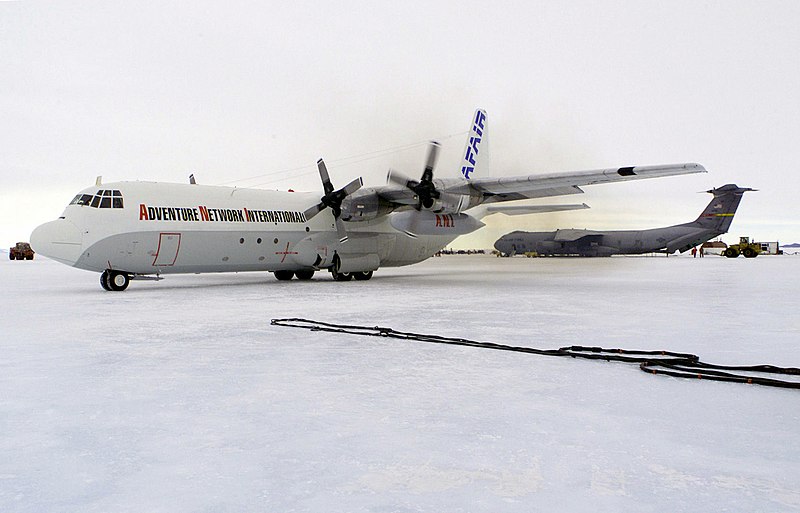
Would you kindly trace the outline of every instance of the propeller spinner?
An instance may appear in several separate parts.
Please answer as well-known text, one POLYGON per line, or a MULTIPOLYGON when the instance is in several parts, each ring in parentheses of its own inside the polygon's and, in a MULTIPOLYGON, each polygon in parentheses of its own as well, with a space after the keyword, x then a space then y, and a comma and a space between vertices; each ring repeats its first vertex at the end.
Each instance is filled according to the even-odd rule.
POLYGON ((340 242, 345 242, 348 238, 343 222, 340 217, 342 203, 347 196, 355 192, 362 187, 363 181, 361 177, 354 180, 341 189, 335 190, 330 178, 324 161, 320 158, 317 162, 317 165, 325 193, 320 199, 319 203, 305 210, 304 212, 306 219, 311 219, 325 208, 330 208, 334 217, 340 242))

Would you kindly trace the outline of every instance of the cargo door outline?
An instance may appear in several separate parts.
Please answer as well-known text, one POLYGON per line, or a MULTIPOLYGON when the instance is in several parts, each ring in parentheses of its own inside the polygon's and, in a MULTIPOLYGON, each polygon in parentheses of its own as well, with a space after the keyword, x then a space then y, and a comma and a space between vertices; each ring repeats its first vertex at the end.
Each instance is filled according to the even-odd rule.
POLYGON ((159 244, 152 266, 172 266, 176 261, 180 247, 181 237, 181 233, 165 232, 161 232, 159 238, 159 244))

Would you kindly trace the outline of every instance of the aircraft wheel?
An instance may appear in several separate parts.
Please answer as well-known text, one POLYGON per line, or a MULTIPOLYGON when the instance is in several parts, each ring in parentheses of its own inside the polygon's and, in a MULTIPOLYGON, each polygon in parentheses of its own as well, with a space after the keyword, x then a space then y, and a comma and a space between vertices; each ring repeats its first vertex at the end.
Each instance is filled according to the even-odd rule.
POLYGON ((371 279, 372 275, 373 275, 373 271, 370 271, 366 272, 359 272, 353 273, 353 277, 358 281, 365 281, 371 279))
POLYGON ((108 283, 109 273, 107 270, 101 273, 100 278, 100 283, 102 288, 107 291, 111 291, 111 289, 108 283))
POLYGON ((295 273, 293 271, 289 270, 279 270, 274 272, 275 278, 281 281, 287 281, 292 279, 295 273))
POLYGON ((299 270, 294 273, 298 279, 299 280, 305 281, 310 280, 313 276, 315 272, 314 270, 299 270))
POLYGON ((749 248, 745 248, 745 249, 742 254, 743 254, 745 258, 753 258, 757 256, 757 253, 752 248, 748 247, 749 248))
POLYGON ((341 281, 339 282, 349 281, 352 279, 353 275, 352 273, 342 273, 333 268, 331 271, 334 281, 341 281))
POLYGON ((126 273, 117 271, 109 271, 107 283, 111 291, 124 291, 128 286, 130 281, 130 277, 126 273))

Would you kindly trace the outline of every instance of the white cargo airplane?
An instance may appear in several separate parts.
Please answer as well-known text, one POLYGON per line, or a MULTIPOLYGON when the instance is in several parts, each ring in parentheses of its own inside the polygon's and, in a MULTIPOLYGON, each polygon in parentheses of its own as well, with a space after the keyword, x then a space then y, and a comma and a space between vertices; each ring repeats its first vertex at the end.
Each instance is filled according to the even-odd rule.
POLYGON ((485 111, 478 109, 473 118, 461 164, 461 178, 433 179, 433 172, 439 149, 437 142, 430 145, 424 172, 417 181, 390 170, 386 186, 363 188, 361 177, 335 191, 322 158, 317 162, 325 195, 226 187, 185 184, 142 182, 100 183, 79 192, 66 208, 62 216, 35 229, 30 238, 34 251, 70 266, 101 273, 100 283, 105 290, 125 291, 131 279, 161 280, 161 274, 254 271, 272 272, 278 280, 310 280, 317 270, 328 269, 336 281, 368 280, 380 266, 407 266, 427 259, 462 235, 483 227, 482 217, 494 213, 519 214, 589 208, 585 205, 531 205, 501 206, 499 202, 583 193, 578 186, 638 179, 705 172, 700 164, 683 164, 618 168, 587 171, 493 178, 480 177, 487 146, 487 120, 485 111))

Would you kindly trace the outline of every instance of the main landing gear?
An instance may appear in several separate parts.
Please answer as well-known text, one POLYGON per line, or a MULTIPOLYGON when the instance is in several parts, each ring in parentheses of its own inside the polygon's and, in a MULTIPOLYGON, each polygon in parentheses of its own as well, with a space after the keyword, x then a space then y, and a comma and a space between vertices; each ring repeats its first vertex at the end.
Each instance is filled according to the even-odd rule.
POLYGON ((333 268, 331 272, 334 281, 349 281, 353 278, 358 281, 365 281, 371 279, 374 271, 357 272, 347 273, 343 273, 338 271, 333 268))
POLYGON ((103 289, 107 291, 124 291, 128 286, 130 282, 130 277, 126 272, 111 270, 105 270, 100 276, 100 283, 103 289))
POLYGON ((274 272, 275 278, 281 281, 286 281, 290 280, 294 277, 297 277, 298 280, 305 281, 310 280, 313 276, 315 272, 314 270, 300 270, 296 271, 286 270, 279 270, 274 272))
MULTIPOLYGON (((286 270, 279 270, 273 272, 276 279, 280 281, 288 281, 295 277, 299 280, 304 281, 311 280, 315 273, 315 270, 300 270, 296 271, 286 270)), ((354 279, 358 281, 363 281, 368 280, 373 276, 373 271, 343 273, 335 270, 333 267, 330 271, 334 281, 342 282, 354 279)))

